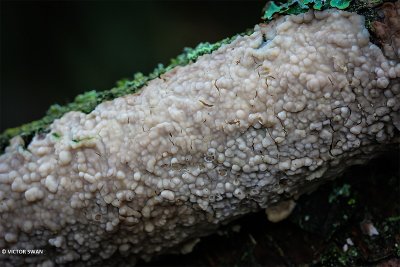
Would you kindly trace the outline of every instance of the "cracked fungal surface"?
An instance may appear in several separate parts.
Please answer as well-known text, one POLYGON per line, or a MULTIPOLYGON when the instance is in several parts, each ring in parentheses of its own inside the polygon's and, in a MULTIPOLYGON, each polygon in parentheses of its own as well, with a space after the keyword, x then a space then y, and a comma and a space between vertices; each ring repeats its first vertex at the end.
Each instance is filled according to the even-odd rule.
POLYGON ((37 264, 44 266, 64 265, 76 261, 89 265, 98 264, 114 255, 117 259, 128 258, 131 263, 139 258, 143 259, 181 247, 192 248, 191 241, 216 229, 220 223, 295 197, 338 173, 348 166, 366 161, 379 151, 399 142, 400 70, 399 60, 386 58, 379 47, 371 43, 362 17, 356 14, 334 10, 283 17, 271 23, 257 25, 250 36, 241 36, 210 54, 201 56, 196 63, 174 69, 149 83, 139 94, 125 96, 101 104, 89 114, 70 112, 52 124, 50 133, 35 137, 25 150, 22 139, 15 137, 0 159, 0 248, 44 248, 47 254, 22 257, 18 255, 0 255, 5 266, 37 264))

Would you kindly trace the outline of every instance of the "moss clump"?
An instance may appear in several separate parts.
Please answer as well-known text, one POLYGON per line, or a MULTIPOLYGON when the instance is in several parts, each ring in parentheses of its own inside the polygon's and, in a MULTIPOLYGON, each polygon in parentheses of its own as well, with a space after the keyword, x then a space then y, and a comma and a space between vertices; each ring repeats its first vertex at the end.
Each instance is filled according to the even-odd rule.
POLYGON ((264 13, 262 19, 269 21, 272 20, 275 15, 284 15, 299 14, 307 12, 310 9, 319 10, 323 10, 331 8, 335 8, 348 11, 357 13, 363 15, 365 18, 365 25, 370 31, 372 22, 378 18, 376 7, 386 2, 394 2, 391 0, 291 0, 287 1, 283 0, 277 0, 275 1, 268 1, 268 2, 264 9, 264 13))
POLYGON ((372 7, 375 7, 385 2, 390 2, 390 0, 291 0, 287 1, 283 0, 277 0, 275 1, 269 1, 264 9, 265 11, 261 19, 268 20, 273 20, 274 15, 278 14, 282 15, 299 14, 303 13, 311 9, 318 10, 322 10, 330 8, 335 8, 352 12, 355 12, 364 15, 366 18, 366 26, 370 29, 369 25, 372 20, 376 17, 376 10, 372 7))
POLYGON ((330 6, 336 8, 341 9, 345 9, 349 7, 351 0, 331 0, 330 2, 330 6))
POLYGON ((48 110, 42 119, 25 124, 19 127, 7 129, 0 136, 0 154, 2 153, 12 137, 19 135, 24 139, 26 146, 30 143, 34 135, 41 133, 47 133, 49 125, 55 120, 59 118, 66 113, 72 111, 80 111, 86 113, 90 113, 99 104, 105 101, 114 99, 119 97, 137 92, 151 80, 156 78, 178 66, 183 66, 195 61, 202 55, 211 53, 219 48, 223 45, 229 43, 240 35, 251 34, 250 29, 244 33, 220 41, 215 43, 201 43, 195 48, 185 48, 182 53, 175 58, 171 59, 170 64, 167 66, 160 64, 147 76, 140 72, 135 74, 132 80, 125 79, 117 82, 116 87, 105 91, 89 91, 75 97, 74 101, 65 105, 53 104, 48 110))
POLYGON ((275 14, 289 15, 290 14, 298 14, 303 13, 310 9, 320 10, 324 9, 331 8, 345 9, 349 7, 351 0, 332 0, 328 1, 324 0, 295 0, 285 1, 280 0, 276 1, 269 1, 265 9, 265 12, 262 18, 266 20, 271 20, 275 14))

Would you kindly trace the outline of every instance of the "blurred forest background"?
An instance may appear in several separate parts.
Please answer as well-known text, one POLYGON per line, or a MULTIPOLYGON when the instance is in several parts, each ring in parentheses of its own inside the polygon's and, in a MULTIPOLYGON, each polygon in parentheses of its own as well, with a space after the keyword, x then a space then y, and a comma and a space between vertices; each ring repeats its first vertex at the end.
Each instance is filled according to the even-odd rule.
POLYGON ((47 1, 1 1, 1 27, 0 126, 0 133, 9 127, 13 127, 41 118, 52 103, 64 104, 72 101, 77 94, 90 90, 104 90, 111 89, 117 81, 123 78, 131 78, 135 72, 150 73, 158 63, 168 64, 170 59, 181 53, 184 47, 194 47, 201 42, 215 42, 251 28, 260 21, 261 11, 265 1, 47 1))

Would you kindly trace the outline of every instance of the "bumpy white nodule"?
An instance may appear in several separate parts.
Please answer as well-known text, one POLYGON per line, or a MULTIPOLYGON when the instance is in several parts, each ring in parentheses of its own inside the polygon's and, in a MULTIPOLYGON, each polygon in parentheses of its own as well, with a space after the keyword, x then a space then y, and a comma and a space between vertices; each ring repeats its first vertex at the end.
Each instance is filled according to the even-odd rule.
POLYGON ((44 266, 62 265, 74 261, 92 265, 111 258, 120 259, 126 256, 132 261, 165 252, 171 248, 190 247, 190 241, 217 228, 219 224, 246 213, 270 206, 298 195, 310 187, 336 175, 347 166, 366 161, 380 150, 399 140, 396 135, 399 125, 400 65, 398 61, 388 60, 377 46, 371 43, 362 17, 351 13, 332 10, 283 17, 267 25, 256 25, 253 35, 240 37, 210 54, 202 56, 195 63, 175 69, 150 82, 139 94, 125 96, 101 104, 91 113, 70 112, 52 124, 50 134, 36 136, 26 150, 17 136, 0 159, 0 248, 45 249, 47 255, 0 255, 6 266, 37 264, 44 266))

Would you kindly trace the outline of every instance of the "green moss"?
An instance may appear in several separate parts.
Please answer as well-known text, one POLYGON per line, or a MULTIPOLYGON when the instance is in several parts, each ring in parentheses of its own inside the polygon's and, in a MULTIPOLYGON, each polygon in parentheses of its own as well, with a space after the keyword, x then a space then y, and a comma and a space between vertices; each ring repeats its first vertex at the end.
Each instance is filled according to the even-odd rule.
POLYGON ((76 96, 73 102, 63 105, 55 104, 50 107, 42 119, 25 124, 19 127, 7 129, 0 136, 0 154, 2 153, 12 137, 19 135, 24 139, 26 145, 28 145, 35 134, 48 132, 48 127, 54 120, 59 118, 66 113, 72 111, 78 111, 86 113, 90 113, 97 105, 105 101, 137 92, 151 80, 156 78, 178 66, 183 66, 195 61, 202 55, 211 53, 221 47, 222 45, 227 44, 234 40, 237 36, 252 33, 248 29, 245 33, 234 36, 230 38, 227 38, 215 43, 201 43, 195 48, 185 48, 182 53, 175 58, 171 59, 170 64, 166 67, 161 63, 150 73, 147 76, 140 72, 135 74, 132 80, 127 79, 121 80, 116 83, 116 87, 106 91, 102 91, 98 92, 93 90, 76 96))
POLYGON ((365 18, 365 25, 370 31, 372 21, 376 20, 377 16, 376 9, 374 8, 380 5, 385 2, 389 2, 392 0, 291 0, 287 1, 283 0, 278 0, 274 1, 269 1, 264 9, 265 11, 261 19, 268 20, 266 21, 272 20, 275 15, 283 15, 300 14, 305 12, 310 9, 319 10, 323 10, 331 8, 335 8, 348 11, 357 13, 363 15, 365 18))
POLYGON ((273 16, 276 14, 286 15, 291 14, 298 14, 303 13, 310 9, 314 9, 319 10, 334 7, 340 8, 341 9, 346 8, 344 3, 336 3, 339 2, 346 2, 349 4, 351 0, 331 0, 330 2, 323 0, 295 0, 285 1, 280 0, 276 1, 272 1, 268 2, 266 7, 265 12, 262 18, 266 20, 272 20, 273 16))
POLYGON ((276 5, 274 1, 272 1, 268 3, 266 7, 266 10, 262 18, 270 20, 274 14, 281 13, 283 8, 285 7, 276 5))
MULTIPOLYGON (((291 0, 287 1, 281 0, 274 1, 269 1, 266 6, 264 14, 262 18, 265 20, 273 20, 274 15, 278 14, 282 15, 297 14, 303 13, 310 9, 318 10, 322 10, 330 8, 334 8, 356 12, 363 10, 363 15, 368 14, 371 12, 375 12, 371 8, 381 4, 387 0, 321 0, 291 0)), ((367 17, 367 21, 369 21, 368 16, 367 17)))
POLYGON ((333 7, 340 9, 345 9, 349 7, 351 0, 331 0, 330 2, 330 6, 333 7))

